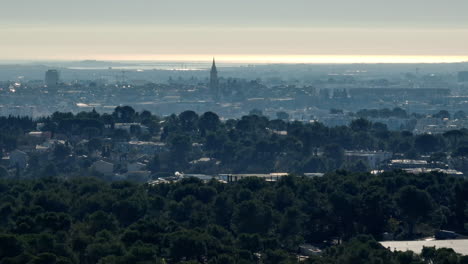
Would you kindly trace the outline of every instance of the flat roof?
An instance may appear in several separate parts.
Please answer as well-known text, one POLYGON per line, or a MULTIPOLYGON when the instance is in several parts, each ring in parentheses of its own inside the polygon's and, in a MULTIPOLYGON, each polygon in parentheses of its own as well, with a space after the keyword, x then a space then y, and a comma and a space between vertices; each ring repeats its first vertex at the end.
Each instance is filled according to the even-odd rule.
POLYGON ((451 248, 457 253, 464 255, 468 255, 468 239, 461 239, 459 240, 430 240, 424 241, 426 240, 418 241, 390 241, 378 242, 383 246, 393 251, 412 251, 419 254, 422 252, 423 247, 436 247, 437 249, 442 248, 451 248))
POLYGON ((394 164, 427 164, 427 161, 425 160, 418 160, 402 159, 397 159, 395 160, 391 160, 391 163, 394 164))

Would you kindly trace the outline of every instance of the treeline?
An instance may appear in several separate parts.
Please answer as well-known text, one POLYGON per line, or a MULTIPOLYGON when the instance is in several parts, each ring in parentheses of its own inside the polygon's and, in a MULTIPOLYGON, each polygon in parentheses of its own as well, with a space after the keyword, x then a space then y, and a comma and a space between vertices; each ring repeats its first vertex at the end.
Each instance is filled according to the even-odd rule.
POLYGON ((359 117, 364 118, 388 118, 392 117, 401 118, 408 118, 410 115, 404 109, 397 107, 393 109, 383 108, 385 109, 364 109, 360 110, 355 114, 359 117))
POLYGON ((21 135, 32 130, 36 129, 36 122, 32 120, 32 117, 15 117, 11 116, 7 117, 4 116, 0 116, 0 153, 3 149, 8 150, 12 150, 17 147, 20 140, 21 135))
POLYGON ((375 242, 385 232, 391 233, 398 239, 407 239, 434 234, 434 230, 445 229, 466 233, 468 226, 468 181, 438 173, 415 175, 399 172, 386 173, 376 176, 366 173, 351 173, 339 171, 320 178, 286 177, 273 184, 258 178, 245 179, 228 185, 213 180, 206 184, 192 177, 172 184, 140 185, 128 182, 104 182, 94 178, 63 179, 50 177, 32 180, 0 180, 0 263, 102 263, 270 263, 297 263, 298 245, 305 243, 326 246, 341 241, 345 243, 327 249, 323 256, 311 258, 308 263, 466 263, 466 259, 449 250, 427 250, 426 255, 421 257, 408 253, 391 253, 375 242))
POLYGON ((414 135, 408 131, 389 131, 383 123, 373 123, 361 118, 354 120, 349 126, 327 127, 320 123, 286 122, 280 119, 270 120, 263 116, 255 115, 249 115, 237 120, 227 120, 222 123, 214 113, 209 112, 199 116, 195 112, 187 111, 177 115, 173 115, 164 119, 163 131, 161 139, 172 146, 173 155, 157 157, 159 162, 163 163, 174 162, 170 165, 179 170, 200 173, 205 172, 207 168, 199 166, 191 166, 188 162, 203 156, 213 158, 220 161, 219 165, 209 164, 209 168, 218 168, 218 171, 228 173, 257 172, 326 172, 341 168, 354 171, 365 171, 369 169, 359 164, 346 162, 344 150, 378 150, 401 154, 401 157, 413 159, 426 155, 431 156, 431 161, 447 162, 447 155, 466 156, 465 150, 468 146, 468 131, 464 129, 451 131, 438 135, 414 135), (190 145, 195 142, 203 144, 203 152, 197 153, 190 145))
MULTIPOLYGON (((401 108, 397 107, 393 109, 384 108, 382 109, 362 109, 355 113, 350 114, 362 118, 392 118, 390 117, 399 118, 407 118, 420 119, 426 117, 438 118, 442 119, 446 118, 451 119, 451 118, 456 119, 466 119, 467 117, 465 112, 461 110, 457 111, 452 115, 446 110, 441 110, 437 112, 430 115, 425 115, 417 113, 412 113, 410 114, 405 110, 401 108)), ((332 113, 339 113, 343 114, 342 110, 333 109, 329 111, 332 113)))
MULTIPOLYGON (((166 143, 168 152, 154 154, 148 167, 154 174, 167 175, 179 171, 190 173, 257 173, 280 172, 300 173, 311 172, 325 172, 343 169, 354 171, 366 171, 370 168, 361 162, 350 163, 345 160, 345 150, 378 150, 401 154, 400 157, 414 159, 429 155, 432 162, 447 162, 447 156, 464 158, 468 156, 468 130, 464 129, 449 131, 443 134, 431 135, 414 135, 408 131, 389 131, 383 123, 374 123, 362 118, 354 120, 349 126, 327 127, 320 123, 287 122, 280 119, 270 120, 264 116, 253 114, 237 119, 222 120, 215 113, 209 112, 200 115, 193 111, 188 111, 166 117, 159 117, 147 111, 138 112, 129 106, 117 107, 112 114, 100 114, 95 111, 77 113, 55 113, 49 117, 34 121, 28 118, 6 118, 0 127, 0 149, 8 152, 28 143, 24 133, 34 130, 37 123, 41 123, 41 130, 51 132, 53 138, 58 137, 66 139, 66 149, 59 149, 54 156, 59 163, 64 159, 63 154, 75 154, 91 156, 97 151, 104 157, 109 156, 113 145, 122 141, 136 140, 166 143), (117 123, 132 123, 129 130, 118 128, 117 123), (88 146, 84 148, 76 146, 83 139, 89 140, 88 146), (206 162, 192 162, 201 158, 211 158, 206 162), (109 139, 111 145, 103 143, 109 139)), ((94 160, 90 159, 80 165, 67 163, 57 167, 59 173, 67 173, 71 171, 86 170, 94 160)), ((33 170, 25 174, 35 175, 51 164, 36 164, 33 170)))

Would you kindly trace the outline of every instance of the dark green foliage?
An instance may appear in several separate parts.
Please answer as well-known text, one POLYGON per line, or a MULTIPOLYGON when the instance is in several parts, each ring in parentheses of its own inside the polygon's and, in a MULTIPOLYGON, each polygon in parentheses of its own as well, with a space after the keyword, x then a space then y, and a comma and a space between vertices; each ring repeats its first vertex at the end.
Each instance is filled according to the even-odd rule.
MULTIPOLYGON (((393 253, 381 247, 371 237, 379 239, 384 232, 391 232, 398 238, 412 238, 429 235, 438 229, 448 229, 463 233, 468 225, 468 185, 466 181, 437 173, 413 175, 398 171, 375 176, 367 173, 367 164, 359 162, 349 164, 345 162, 344 150, 357 149, 384 150, 404 153, 408 158, 429 153, 433 162, 446 160, 443 152, 462 159, 468 156, 466 130, 449 131, 441 135, 413 135, 408 132, 389 132, 385 125, 357 118, 349 127, 328 128, 319 123, 286 122, 255 114, 224 122, 214 113, 208 112, 201 115, 188 111, 161 119, 146 111, 139 113, 130 107, 118 107, 112 115, 100 115, 94 111, 78 113, 56 113, 39 121, 46 124, 44 130, 78 139, 90 139, 80 149, 83 155, 102 150, 104 156, 112 154, 109 145, 135 137, 156 141, 160 137, 170 150, 152 157, 147 168, 158 175, 169 175, 176 171, 203 173, 207 171, 249 173, 283 171, 298 173, 336 171, 321 178, 286 177, 273 184, 258 178, 248 178, 235 183, 224 184, 213 181, 205 183, 193 178, 174 183, 151 186, 122 182, 107 183, 91 178, 73 177, 81 168, 86 176, 88 166, 72 167, 78 143, 71 140, 64 145, 57 145, 49 158, 31 154, 27 167, 14 180, 7 170, 0 171, 0 263, 295 263, 298 244, 336 240, 345 242, 326 251, 323 257, 310 258, 309 263, 466 263, 467 259, 447 250, 427 250, 421 258, 411 253, 393 253), (140 123, 148 128, 148 133, 139 125, 131 125, 130 131, 114 129, 117 122, 140 123), (188 162, 208 156, 216 160, 205 166, 188 162)), ((31 119, 11 118, 0 119, 0 148, 9 152, 22 144, 24 133, 33 130, 36 124, 31 119)), ((407 116, 402 109, 376 112, 377 116, 407 116)), ((370 110, 359 117, 374 116, 370 110)), ((82 164, 89 164, 93 160, 87 157, 82 164)))
POLYGON ((280 112, 279 119, 271 120, 261 115, 249 115, 236 120, 221 121, 218 115, 212 112, 207 112, 200 115, 193 111, 186 111, 163 118, 153 115, 147 111, 137 112, 129 106, 119 106, 110 114, 100 114, 95 111, 77 113, 55 113, 51 116, 42 118, 36 121, 26 118, 4 117, 0 127, 0 150, 8 152, 28 144, 24 139, 25 133, 32 131, 38 122, 45 124, 41 130, 51 132, 52 137, 67 137, 65 146, 59 144, 54 148, 53 155, 56 170, 50 167, 45 170, 48 160, 43 157, 31 155, 28 168, 11 174, 19 177, 65 175, 73 174, 88 175, 90 166, 95 160, 96 153, 108 158, 116 154, 115 146, 120 142, 126 142, 133 138, 142 141, 159 141, 166 144, 168 151, 157 154, 147 168, 154 173, 172 174, 176 171, 205 174, 222 173, 253 173, 286 172, 292 173, 325 172, 343 169, 359 172, 369 169, 369 165, 363 162, 350 164, 345 162, 343 150, 380 150, 404 154, 405 158, 419 159, 423 155, 430 155, 431 162, 446 161, 439 153, 454 154, 457 169, 463 168, 461 159, 468 155, 466 150, 468 139, 467 130, 453 130, 440 135, 414 135, 406 131, 390 131, 383 123, 372 123, 364 118, 408 117, 403 109, 362 110, 358 112, 355 119, 349 126, 327 127, 319 123, 285 122, 287 116, 280 112), (128 129, 116 129, 115 123, 132 123, 128 129), (201 158, 211 158, 208 162, 196 163, 201 158), (83 138, 90 141, 83 144, 79 143, 83 138), (81 159, 75 157, 84 155, 88 157, 81 159))
POLYGON ((365 173, 340 172, 319 178, 310 179, 290 176, 271 184, 256 177, 229 184, 222 184, 213 181, 205 184, 196 179, 185 179, 179 183, 151 186, 122 182, 107 183, 91 178, 64 180, 53 178, 26 180, 0 179, 1 200, 0 255, 1 263, 165 263, 215 263, 255 263, 260 259, 265 263, 296 263, 295 253, 301 243, 321 243, 325 240, 337 239, 347 241, 339 246, 328 249, 322 257, 313 257, 307 263, 466 263, 466 259, 449 250, 425 251, 421 257, 408 253, 392 253, 379 245, 370 236, 378 238, 384 232, 392 232, 398 237, 408 238, 428 235, 440 228, 462 232, 467 219, 468 185, 464 180, 452 178, 438 173, 413 175, 401 172, 385 173, 378 177, 365 173), (369 236, 356 236, 362 233, 369 236))

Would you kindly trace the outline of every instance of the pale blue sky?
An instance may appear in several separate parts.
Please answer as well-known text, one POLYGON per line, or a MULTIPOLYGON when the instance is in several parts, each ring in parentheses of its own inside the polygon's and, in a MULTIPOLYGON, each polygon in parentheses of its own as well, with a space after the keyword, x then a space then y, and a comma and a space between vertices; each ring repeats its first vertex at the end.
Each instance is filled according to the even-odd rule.
POLYGON ((0 33, 2 37, 0 44, 0 59, 80 59, 84 58, 123 59, 178 55, 282 55, 325 55, 460 56, 468 56, 468 0, 326 0, 322 1, 308 0, 238 0, 234 1, 216 0, 88 0, 0 0, 0 33))

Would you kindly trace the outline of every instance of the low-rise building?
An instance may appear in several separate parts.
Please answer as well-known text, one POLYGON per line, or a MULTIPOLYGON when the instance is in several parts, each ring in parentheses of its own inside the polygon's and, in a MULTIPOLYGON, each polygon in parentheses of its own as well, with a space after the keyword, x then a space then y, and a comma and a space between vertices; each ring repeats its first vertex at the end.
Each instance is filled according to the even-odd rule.
POLYGON ((313 178, 322 177, 326 174, 324 173, 303 173, 304 176, 308 178, 313 178))
POLYGON ((44 139, 50 139, 51 137, 51 132, 34 131, 32 131, 27 134, 30 137, 44 139))
POLYGON ((393 154, 391 152, 379 151, 346 151, 345 154, 345 158, 346 162, 351 163, 355 163, 359 161, 362 161, 369 166, 370 169, 377 169, 383 162, 388 160, 392 158, 393 154))
POLYGON ((221 174, 219 175, 219 179, 227 182, 233 182, 246 178, 254 177, 261 178, 267 181, 276 181, 283 177, 290 175, 287 173, 274 173, 264 174, 258 173, 260 174, 221 174))
POLYGON ((146 166, 145 164, 138 162, 134 162, 127 165, 127 170, 129 173, 132 172, 143 171, 143 170, 146 166))
POLYGON ((468 255, 468 240, 464 239, 458 240, 432 240, 410 241, 389 241, 379 242, 382 246, 389 249, 393 251, 412 251, 420 255, 424 247, 434 247, 438 249, 442 248, 446 248, 453 249, 456 253, 464 255, 468 255))
POLYGON ((301 255, 306 256, 314 256, 322 254, 322 250, 319 248, 315 246, 308 244, 303 244, 299 246, 299 251, 301 255))
POLYGON ((112 163, 101 160, 95 162, 91 165, 91 169, 102 174, 107 175, 111 175, 113 174, 114 166, 112 163))
POLYGON ((426 168, 433 167, 433 165, 432 165, 425 160, 420 160, 402 159, 394 159, 396 160, 391 160, 387 166, 389 170, 390 168, 391 170, 396 169, 407 169, 422 168, 426 168))
POLYGON ((433 168, 407 168, 402 170, 413 174, 417 174, 433 172, 440 172, 446 174, 450 176, 460 177, 464 177, 464 173, 453 169, 449 169, 433 168))
POLYGON ((165 143, 160 142, 142 141, 131 141, 129 142, 120 142, 116 143, 115 150, 121 153, 130 153, 132 152, 144 155, 148 155, 152 156, 156 153, 161 153, 167 151, 168 149, 165 143))

